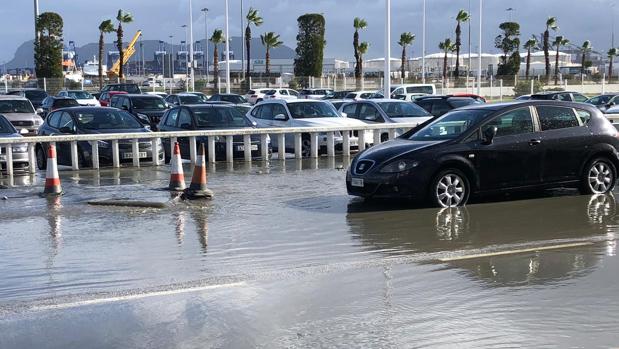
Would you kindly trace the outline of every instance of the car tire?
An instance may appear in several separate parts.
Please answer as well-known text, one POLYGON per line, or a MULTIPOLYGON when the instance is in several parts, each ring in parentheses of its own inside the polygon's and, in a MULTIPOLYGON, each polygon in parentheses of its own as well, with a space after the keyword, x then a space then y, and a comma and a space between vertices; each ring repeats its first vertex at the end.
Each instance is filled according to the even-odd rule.
POLYGON ((599 158, 595 158, 587 163, 581 180, 580 189, 581 193, 589 195, 592 194, 605 194, 613 191, 617 181, 617 170, 613 163, 606 158, 600 156, 599 158))
POLYGON ((43 147, 39 145, 39 146, 36 147, 36 160, 37 168, 42 171, 46 170, 47 166, 47 160, 46 153, 43 148, 43 147))
POLYGON ((302 136, 301 147, 301 154, 303 158, 309 158, 311 155, 311 139, 309 135, 304 135, 302 136))
POLYGON ((444 208, 462 206, 466 205, 470 195, 470 183, 466 175, 460 170, 453 168, 449 168, 441 171, 435 176, 432 182, 429 195, 430 201, 434 207, 440 207, 444 208))

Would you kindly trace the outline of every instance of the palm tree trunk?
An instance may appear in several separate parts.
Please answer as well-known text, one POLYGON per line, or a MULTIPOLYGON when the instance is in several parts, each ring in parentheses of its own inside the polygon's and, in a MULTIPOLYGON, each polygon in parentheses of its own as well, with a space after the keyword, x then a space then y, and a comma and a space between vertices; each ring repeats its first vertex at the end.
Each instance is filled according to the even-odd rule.
POLYGON ((525 74, 527 80, 529 78, 530 70, 530 64, 531 52, 531 48, 528 48, 526 62, 526 69, 525 74))
POLYGON ((543 48, 545 59, 546 81, 549 81, 550 77, 550 71, 551 67, 550 66, 549 45, 549 34, 548 29, 544 32, 543 43, 543 48))
POLYGON ((585 51, 582 52, 581 69, 581 74, 585 75, 585 51))
POLYGON ((612 70, 613 64, 613 57, 610 57, 609 67, 608 78, 608 82, 610 85, 612 78, 612 74, 613 68, 612 70))
POLYGON ((401 78, 404 79, 405 77, 405 73, 406 55, 406 48, 407 47, 403 46, 402 51, 402 56, 401 71, 402 75, 401 78))
POLYGON ((446 83, 447 75, 447 51, 445 51, 443 65, 443 82, 446 83))
POLYGON ((245 30, 245 35, 246 55, 247 60, 246 71, 246 78, 249 79, 250 75, 250 62, 251 56, 250 52, 251 44, 251 30, 249 24, 248 24, 245 30))
POLYGON ((558 44, 556 53, 555 64, 554 81, 555 85, 558 85, 559 66, 559 50, 560 46, 558 44))
POLYGON ((103 70, 102 63, 104 51, 104 37, 103 32, 100 32, 98 56, 98 71, 99 89, 101 90, 103 87, 103 70))
POLYGON ((459 59, 461 43, 461 28, 459 20, 456 29, 456 54, 455 75, 455 79, 459 79, 459 59))
POLYGON ((358 30, 355 30, 353 38, 353 43, 355 62, 355 68, 354 72, 355 76, 357 89, 360 89, 361 83, 360 78, 361 80, 360 63, 360 56, 358 51, 359 43, 359 35, 358 30))
POLYGON ((214 56, 213 60, 214 68, 213 66, 214 74, 214 87, 216 91, 219 87, 219 83, 218 85, 219 79, 219 67, 218 62, 219 64, 218 54, 219 56, 218 50, 218 46, 215 42, 214 47, 214 56))
POLYGON ((119 22, 119 24, 117 32, 117 48, 119 52, 119 58, 120 62, 119 69, 119 79, 122 80, 124 76, 123 62, 124 58, 123 46, 122 42, 123 36, 123 31, 121 22, 119 22))
POLYGON ((270 87, 270 50, 268 46, 266 47, 265 66, 265 70, 266 80, 266 86, 269 87, 270 87))

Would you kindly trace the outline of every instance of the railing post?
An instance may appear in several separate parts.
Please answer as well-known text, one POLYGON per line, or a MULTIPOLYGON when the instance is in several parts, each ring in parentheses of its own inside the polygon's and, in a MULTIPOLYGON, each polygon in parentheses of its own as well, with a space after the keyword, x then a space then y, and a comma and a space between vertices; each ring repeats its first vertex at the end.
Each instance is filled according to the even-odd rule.
POLYGON ((349 156, 350 154, 350 137, 351 131, 349 130, 344 130, 342 136, 343 136, 343 140, 342 151, 344 156, 349 156))
POLYGON ((268 160, 269 153, 268 150, 269 142, 267 141, 268 135, 266 134, 261 134, 260 137, 261 155, 262 161, 264 161, 268 160))
POLYGON ((225 137, 226 141, 226 160, 228 163, 232 163, 234 159, 233 156, 233 136, 227 136, 225 137))
POLYGON ((499 97, 500 101, 503 101, 503 79, 500 79, 499 82, 500 83, 499 88, 499 97))
POLYGON ((215 140, 215 136, 210 136, 207 138, 208 160, 211 164, 216 162, 216 151, 215 140))
POLYGON ((358 150, 359 152, 365 150, 365 131, 363 130, 358 130, 358 150))
POLYGON ((310 150, 310 156, 313 158, 317 158, 319 153, 318 148, 318 133, 311 133, 310 136, 310 141, 311 145, 310 150))
POLYGON ((133 139, 132 142, 132 158, 133 166, 136 167, 140 167, 139 148, 139 144, 138 139, 133 139))
POLYGON ((373 129, 373 145, 379 145, 381 142, 381 131, 383 131, 379 129, 375 129, 374 131, 373 129))
POLYGON ((170 157, 172 158, 174 154, 175 144, 177 141, 177 137, 171 137, 170 140, 170 157))
POLYGON ((91 154, 92 164, 92 168, 95 169, 99 169, 100 166, 99 161, 99 145, 98 141, 94 140, 96 141, 91 141, 91 146, 92 150, 91 154))
POLYGON ((392 128, 393 129, 389 129, 388 133, 388 137, 390 141, 391 140, 395 138, 396 136, 396 130, 392 128))
POLYGON ((190 138, 189 136, 190 155, 190 160, 192 165, 195 165, 196 162, 197 152, 196 138, 195 136, 191 136, 190 138))
POLYGON ((28 146, 28 151, 29 169, 29 173, 31 174, 35 174, 36 172, 36 160, 35 149, 36 145, 33 143, 29 143, 28 146))
POLYGON ((334 157, 335 155, 334 132, 328 132, 327 135, 327 155, 330 157, 334 157))
POLYGON ((533 78, 530 82, 530 94, 533 95, 534 93, 534 82, 533 78))
POLYGON ((602 75, 602 79, 601 84, 602 82, 602 87, 601 94, 605 94, 605 79, 606 77, 604 72, 602 75))
POLYGON ((72 170, 75 171, 79 170, 79 158, 78 154, 77 141, 71 141, 70 144, 71 158, 72 170))
POLYGON ((251 162, 252 158, 252 152, 251 135, 247 134, 243 136, 244 150, 244 160, 247 162, 251 162))
POLYGON ((152 163, 155 167, 160 165, 159 152, 160 138, 154 138, 152 139, 151 140, 151 153, 152 163))
POLYGON ((6 150, 6 163, 7 175, 12 179, 14 174, 13 165, 13 159, 12 144, 6 144, 5 148, 6 150))
POLYGON ((301 159, 302 157, 302 137, 301 133, 295 133, 294 136, 294 144, 295 158, 297 159, 301 159))
POLYGON ((285 134, 281 133, 283 134, 278 134, 278 158, 281 160, 285 160, 286 149, 285 138, 285 134))
POLYGON ((119 147, 118 140, 112 140, 112 149, 113 167, 115 168, 119 168, 120 166, 119 151, 119 147))

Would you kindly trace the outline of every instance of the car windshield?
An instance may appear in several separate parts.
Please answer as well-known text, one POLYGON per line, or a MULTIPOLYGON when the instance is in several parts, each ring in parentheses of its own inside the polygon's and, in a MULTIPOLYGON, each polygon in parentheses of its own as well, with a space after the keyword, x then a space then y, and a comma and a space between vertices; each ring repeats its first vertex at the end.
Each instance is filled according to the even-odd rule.
POLYGON ((206 107, 204 108, 197 108, 193 110, 198 128, 223 128, 246 127, 251 125, 242 112, 233 107, 206 107))
POLYGON ((483 119, 493 111, 490 110, 456 110, 448 113, 427 125, 411 135, 408 139, 418 141, 424 141, 447 140, 453 139, 465 132, 474 125, 478 124, 483 119))
POLYGON ((336 117, 339 117, 336 110, 330 103, 326 102, 301 102, 299 103, 289 103, 288 105, 292 118, 296 119, 309 118, 336 117))
POLYGON ((0 134, 11 134, 16 133, 16 130, 14 128, 6 118, 0 116, 0 134))
POLYGON ((195 95, 179 95, 179 98, 182 104, 198 104, 202 103, 202 102, 201 98, 195 95))
POLYGON ((389 117, 394 118, 419 117, 424 117, 430 115, 424 109, 414 104, 405 102, 379 102, 378 105, 389 117))
POLYGON ((472 98, 454 98, 449 100, 452 105, 456 108, 474 104, 483 104, 483 103, 479 101, 472 98))
POLYGON ((0 113, 33 113, 35 112, 33 108, 31 103, 27 100, 0 100, 0 113))
POLYGON ((141 94, 141 92, 138 86, 134 84, 129 84, 127 85, 114 85, 110 86, 109 90, 112 91, 123 91, 132 94, 141 94))
POLYGON ((112 129, 140 129, 143 127, 134 116, 125 111, 102 108, 98 110, 90 110, 76 113, 77 124, 80 128, 89 130, 112 129))
POLYGON ((74 99, 58 99, 54 101, 54 107, 60 108, 65 107, 79 106, 79 103, 74 99))
POLYGON ((47 93, 45 91, 33 90, 31 91, 29 90, 24 92, 24 94, 26 98, 31 99, 44 99, 46 96, 47 98, 47 93))
POLYGON ((195 95, 199 97, 202 102, 204 102, 208 101, 208 97, 206 95, 199 93, 195 93, 195 95))
POLYGON ((93 99, 94 97, 89 93, 85 91, 69 91, 68 94, 69 97, 76 99, 93 99))
POLYGON ((247 100, 243 97, 239 95, 221 95, 220 98, 221 101, 232 102, 230 103, 238 104, 247 102, 247 100))
POLYGON ((162 98, 154 97, 136 97, 131 99, 134 108, 137 109, 163 110, 167 108, 164 101, 162 98))

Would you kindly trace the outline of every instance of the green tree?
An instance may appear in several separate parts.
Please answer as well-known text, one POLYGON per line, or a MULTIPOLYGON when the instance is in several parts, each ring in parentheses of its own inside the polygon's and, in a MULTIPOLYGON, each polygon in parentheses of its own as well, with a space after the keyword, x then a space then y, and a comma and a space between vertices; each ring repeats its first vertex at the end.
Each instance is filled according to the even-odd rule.
POLYGON ((103 89, 103 66, 104 44, 104 34, 114 32, 115 30, 111 20, 109 19, 102 22, 99 26, 99 32, 100 32, 98 48, 98 71, 99 89, 103 89))
POLYGON ((359 31, 367 28, 367 20, 357 17, 355 17, 353 22, 353 26, 355 30, 353 36, 353 45, 355 61, 355 71, 354 71, 357 87, 360 88, 361 84, 362 72, 359 48, 360 45, 359 40, 359 31))
POLYGON ((279 47, 284 43, 278 39, 281 37, 273 32, 268 32, 260 36, 262 45, 266 48, 265 61, 265 71, 267 78, 267 87, 269 87, 270 75, 270 49, 279 47))
POLYGON ((457 25, 455 30, 456 38, 455 46, 456 56, 455 77, 458 78, 460 73, 459 66, 459 62, 461 43, 461 24, 470 20, 470 14, 464 10, 460 10, 456 17, 457 25))
POLYGON ((555 85, 558 85, 559 65, 559 60, 560 48, 565 45, 569 44, 569 40, 565 38, 562 36, 557 36, 554 41, 552 45, 556 47, 555 66, 554 77, 554 81, 555 85))
POLYGON ((118 21, 117 34, 117 48, 119 52, 120 65, 119 66, 119 78, 122 80, 124 77, 124 66, 123 62, 125 53, 123 49, 123 36, 124 34, 122 25, 125 24, 133 22, 133 17, 129 12, 124 12, 119 8, 116 19, 118 21))
POLYGON ((326 43, 324 38, 325 30, 325 18, 320 14, 304 14, 297 19, 299 31, 296 37, 297 41, 296 56, 294 62, 294 72, 296 76, 302 78, 301 84, 305 86, 307 85, 306 77, 312 76, 317 77, 322 76, 323 57, 324 49, 326 43))
POLYGON ((501 50, 504 55, 500 58, 500 62, 497 69, 497 74, 501 76, 511 76, 517 74, 519 70, 520 60, 519 54, 515 56, 511 53, 518 52, 520 45, 520 41, 519 37, 520 33, 520 25, 515 22, 504 22, 499 25, 499 28, 504 32, 495 38, 495 47, 501 50))
POLYGON ((402 48, 402 55, 401 70, 402 78, 406 77, 405 76, 406 60, 407 62, 406 55, 406 48, 412 44, 415 38, 415 35, 409 32, 405 32, 401 34, 400 39, 398 43, 402 48))
POLYGON ((586 63, 590 63, 592 62, 587 62, 586 59, 587 53, 591 51, 592 49, 591 42, 587 39, 582 45, 580 49, 581 49, 581 56, 582 54, 581 63, 581 74, 585 74, 586 69, 588 64, 586 63))
POLYGON ((448 38, 443 41, 439 43, 439 49, 443 51, 444 52, 443 69, 443 81, 446 81, 448 74, 448 53, 453 52, 455 49, 455 45, 456 44, 452 43, 451 39, 448 38))
POLYGON ((250 65, 251 53, 250 55, 251 49, 251 26, 252 24, 257 27, 261 26, 263 22, 263 18, 259 14, 258 10, 254 9, 255 8, 250 8, 246 16, 247 24, 245 31, 246 59, 247 57, 246 76, 249 77, 250 75, 250 69, 251 63, 250 65))
POLYGON ((537 45, 537 40, 534 35, 533 37, 529 39, 524 43, 524 48, 527 49, 526 68, 525 75, 528 80, 530 73, 531 50, 534 49, 537 45))
POLYGON ((619 52, 618 52, 617 48, 612 48, 608 50, 607 55, 609 60, 608 81, 609 85, 611 83, 613 70, 613 63, 614 57, 616 57, 617 56, 619 52))
POLYGON ((63 78, 62 61, 62 55, 63 45, 62 41, 63 33, 63 20, 61 16, 56 13, 50 12, 45 12, 38 16, 36 23, 36 31, 40 33, 39 40, 35 41, 34 53, 35 67, 37 78, 63 78))
POLYGON ((545 59, 546 81, 549 81, 551 72, 550 57, 549 48, 550 50, 550 38, 549 40, 550 30, 554 31, 558 30, 558 26, 556 17, 549 17, 546 22, 546 29, 543 34, 543 48, 545 59))
POLYGON ((215 29, 209 41, 213 43, 214 47, 213 54, 213 60, 214 82, 214 88, 217 90, 219 87, 219 54, 218 45, 225 42, 225 38, 221 29, 215 29))

